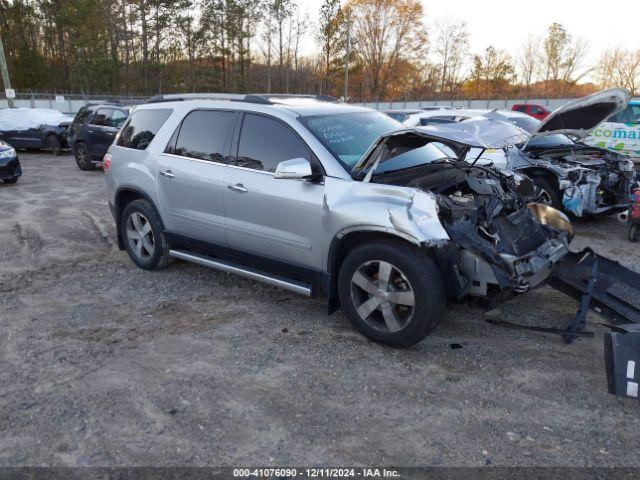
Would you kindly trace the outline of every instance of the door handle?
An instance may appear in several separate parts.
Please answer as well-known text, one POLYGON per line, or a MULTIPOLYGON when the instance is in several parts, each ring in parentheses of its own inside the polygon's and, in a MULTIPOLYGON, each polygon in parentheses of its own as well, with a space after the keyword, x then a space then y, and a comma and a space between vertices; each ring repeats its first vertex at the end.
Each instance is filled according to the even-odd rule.
POLYGON ((161 171, 158 173, 162 176, 169 178, 175 178, 175 176, 170 169, 165 171, 161 171))
POLYGON ((237 192, 241 193, 245 193, 249 190, 246 188, 245 188, 243 184, 239 183, 240 184, 232 185, 228 185, 227 189, 237 192))

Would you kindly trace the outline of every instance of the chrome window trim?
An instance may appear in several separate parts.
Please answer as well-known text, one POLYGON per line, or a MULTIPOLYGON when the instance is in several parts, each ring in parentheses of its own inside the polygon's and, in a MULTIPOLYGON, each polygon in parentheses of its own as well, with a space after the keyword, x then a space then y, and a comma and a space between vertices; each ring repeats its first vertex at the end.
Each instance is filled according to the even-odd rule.
POLYGON ((214 165, 248 171, 266 175, 274 176, 276 173, 261 170, 257 170, 245 167, 235 166, 237 165, 231 165, 227 163, 215 162, 207 160, 200 159, 178 155, 169 153, 163 153, 160 155, 182 159, 205 164, 214 165))

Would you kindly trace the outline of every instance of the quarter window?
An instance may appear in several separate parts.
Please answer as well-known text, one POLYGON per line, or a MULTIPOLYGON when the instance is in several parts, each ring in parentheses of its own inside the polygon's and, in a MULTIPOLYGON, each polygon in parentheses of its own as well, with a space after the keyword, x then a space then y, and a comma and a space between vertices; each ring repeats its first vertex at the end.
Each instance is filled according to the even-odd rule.
POLYGON ((228 111, 212 111, 202 110, 189 113, 183 121, 174 147, 169 147, 167 152, 182 156, 219 163, 225 163, 224 148, 236 113, 228 111))
POLYGON ((310 151, 297 135, 290 130, 287 126, 276 120, 262 116, 250 114, 245 114, 238 148, 237 165, 243 167, 270 172, 274 172, 279 162, 296 158, 305 158, 312 163, 310 151))
POLYGON ((172 113, 172 109, 145 109, 135 111, 125 125, 122 130, 117 142, 117 145, 122 147, 140 150, 145 150, 163 125, 172 113))

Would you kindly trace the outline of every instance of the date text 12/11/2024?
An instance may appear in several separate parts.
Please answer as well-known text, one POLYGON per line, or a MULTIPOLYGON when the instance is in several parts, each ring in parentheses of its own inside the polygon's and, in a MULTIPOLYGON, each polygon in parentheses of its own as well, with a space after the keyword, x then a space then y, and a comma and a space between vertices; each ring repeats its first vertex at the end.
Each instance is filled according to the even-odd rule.
POLYGON ((292 468, 235 468, 232 475, 236 478, 259 478, 263 479, 267 478, 335 478, 339 479, 344 478, 401 478, 397 470, 382 468, 307 468, 300 469, 292 468))

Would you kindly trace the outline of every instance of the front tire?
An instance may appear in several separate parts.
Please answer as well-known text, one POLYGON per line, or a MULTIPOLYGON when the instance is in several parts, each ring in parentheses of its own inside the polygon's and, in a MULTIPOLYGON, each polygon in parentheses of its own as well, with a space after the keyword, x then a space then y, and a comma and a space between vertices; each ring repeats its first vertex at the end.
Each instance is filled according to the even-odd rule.
POLYGON ((338 281, 339 295, 343 311, 357 330, 373 341, 400 348, 408 347, 419 342, 434 330, 443 317, 446 303, 442 279, 436 264, 428 254, 410 245, 394 241, 380 241, 358 247, 347 256, 340 269, 338 281))
POLYGON ((140 268, 146 270, 154 270, 166 267, 170 263, 169 248, 168 243, 164 234, 161 219, 149 202, 145 200, 134 200, 125 207, 120 218, 120 229, 124 245, 132 261, 140 268))
POLYGON ((535 190, 536 202, 550 206, 558 210, 563 210, 560 192, 556 186, 549 179, 542 177, 533 177, 532 179, 535 185, 535 190))
POLYGON ((74 150, 74 155, 78 166, 81 170, 86 171, 90 171, 95 170, 95 165, 91 162, 89 153, 87 148, 84 143, 76 143, 74 150))
POLYGON ((17 183, 19 177, 13 177, 15 178, 4 179, 4 182, 8 184, 13 184, 17 183))

